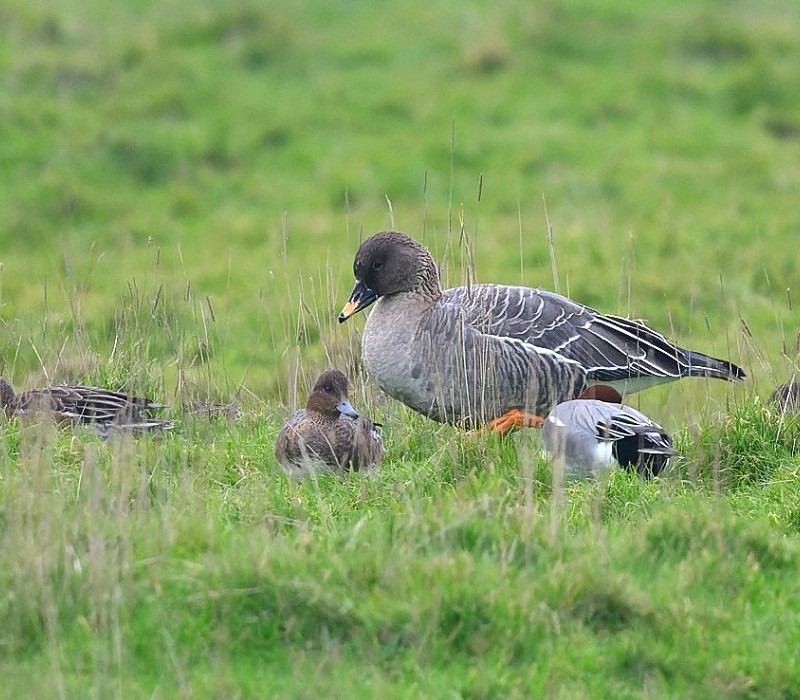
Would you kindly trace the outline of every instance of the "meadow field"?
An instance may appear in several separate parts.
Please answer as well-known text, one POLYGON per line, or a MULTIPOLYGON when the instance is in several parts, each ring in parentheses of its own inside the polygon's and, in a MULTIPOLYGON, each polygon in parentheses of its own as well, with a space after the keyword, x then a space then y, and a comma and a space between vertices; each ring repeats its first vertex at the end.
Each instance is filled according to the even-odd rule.
POLYGON ((150 394, 167 403, 176 428, 166 435, 102 440, 93 432, 0 420, 0 698, 800 698, 800 418, 780 415, 767 401, 771 390, 800 370, 800 89, 800 5, 791 0, 677 0, 548 0, 543 2, 258 0, 128 0, 3 0, 0 17, 0 373, 20 388, 75 381, 150 394), (535 430, 500 438, 435 424, 382 395, 361 369, 358 344, 364 318, 335 322, 353 286, 352 257, 363 237, 392 226, 426 242, 450 286, 472 279, 551 288, 605 312, 641 318, 683 346, 729 359, 749 373, 745 384, 687 380, 632 396, 629 401, 673 432, 681 455, 663 477, 648 482, 620 471, 599 482, 562 483, 541 453, 535 430), (272 456, 278 427, 328 365, 350 375, 352 404, 382 423, 387 459, 375 474, 289 483, 272 456), (240 421, 208 420, 182 415, 180 403, 196 398, 240 403, 240 421))

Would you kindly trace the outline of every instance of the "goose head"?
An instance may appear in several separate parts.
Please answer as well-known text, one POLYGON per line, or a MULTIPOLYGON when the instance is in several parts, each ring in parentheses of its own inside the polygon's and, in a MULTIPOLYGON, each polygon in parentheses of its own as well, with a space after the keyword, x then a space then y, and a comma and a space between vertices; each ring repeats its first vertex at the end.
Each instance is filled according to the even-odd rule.
POLYGON ((404 293, 416 293, 434 302, 442 295, 437 267, 427 248, 407 235, 393 231, 385 231, 376 234, 364 241, 359 248, 354 259, 353 271, 357 281, 349 300, 338 317, 339 323, 343 322, 356 313, 365 309, 380 297, 404 293))

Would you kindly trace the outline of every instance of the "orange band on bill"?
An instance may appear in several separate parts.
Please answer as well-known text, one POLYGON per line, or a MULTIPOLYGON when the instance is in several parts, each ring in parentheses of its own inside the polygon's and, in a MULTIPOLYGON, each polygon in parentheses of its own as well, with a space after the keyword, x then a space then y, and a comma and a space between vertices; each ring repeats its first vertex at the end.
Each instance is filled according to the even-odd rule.
POLYGON ((355 301, 348 301, 343 308, 339 316, 340 319, 346 319, 350 317, 355 314, 358 308, 358 303, 355 301))

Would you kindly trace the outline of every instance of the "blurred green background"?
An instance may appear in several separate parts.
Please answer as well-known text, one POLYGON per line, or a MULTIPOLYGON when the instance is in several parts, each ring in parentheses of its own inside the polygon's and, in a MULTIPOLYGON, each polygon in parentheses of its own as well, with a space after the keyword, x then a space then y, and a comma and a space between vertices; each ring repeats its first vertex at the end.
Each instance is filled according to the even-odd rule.
MULTIPOLYGON (((305 381, 330 362, 355 370, 360 320, 338 328, 334 319, 352 287, 352 257, 360 239, 391 224, 429 243, 452 285, 463 281, 473 247, 477 279, 554 288, 547 238, 547 219, 554 233, 560 291, 601 310, 642 317, 684 345, 739 362, 766 388, 798 366, 798 310, 790 290, 798 280, 800 219, 800 5, 790 0, 755 3, 690 0, 671 3, 598 0, 519 3, 376 1, 225 2, 72 0, 6 0, 0 8, 4 39, 0 46, 0 371, 22 386, 40 381, 83 380, 122 385, 133 375, 170 393, 182 387, 225 397, 236 392, 290 401, 295 372, 305 381)), ((698 382, 684 391, 706 397, 708 389, 698 382)))

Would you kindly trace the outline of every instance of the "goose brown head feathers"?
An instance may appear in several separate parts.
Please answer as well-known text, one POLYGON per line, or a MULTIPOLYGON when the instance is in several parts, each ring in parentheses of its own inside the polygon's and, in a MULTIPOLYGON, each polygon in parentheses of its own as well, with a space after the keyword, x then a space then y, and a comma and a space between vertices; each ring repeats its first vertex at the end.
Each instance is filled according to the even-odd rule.
POLYGON ((347 304, 339 315, 340 323, 373 303, 377 298, 407 292, 417 293, 435 303, 442 295, 437 267, 428 249, 407 235, 392 231, 384 231, 374 235, 363 242, 356 253, 353 269, 357 282, 347 304))

